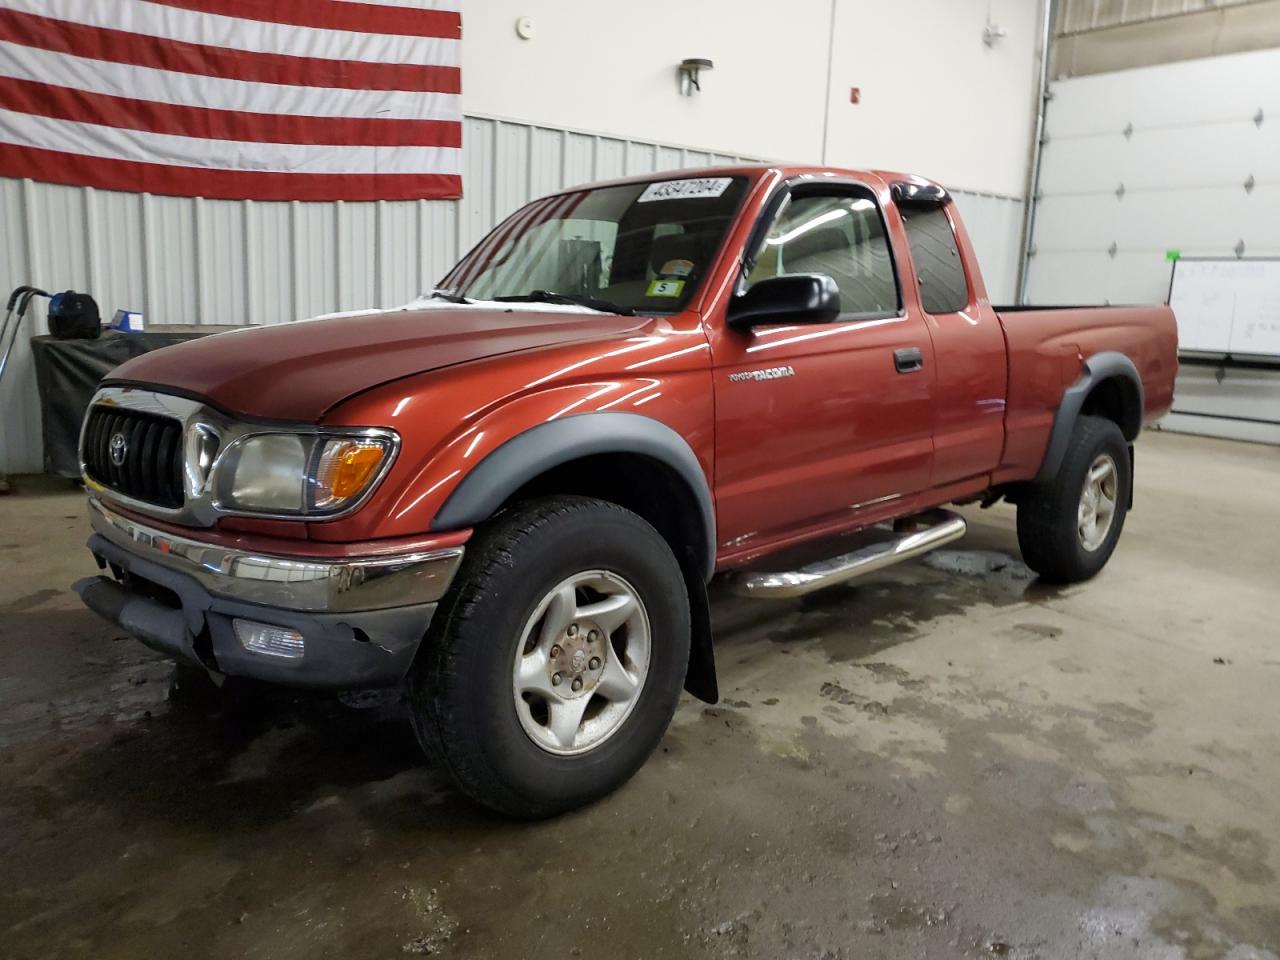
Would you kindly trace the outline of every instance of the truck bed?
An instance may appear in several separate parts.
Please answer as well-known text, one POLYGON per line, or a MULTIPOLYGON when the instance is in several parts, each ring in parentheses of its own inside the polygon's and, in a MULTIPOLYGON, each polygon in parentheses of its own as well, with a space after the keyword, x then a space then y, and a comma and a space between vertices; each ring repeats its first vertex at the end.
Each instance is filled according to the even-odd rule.
POLYGON ((1171 409, 1177 365, 1177 331, 1173 313, 1167 305, 1099 307, 1051 306, 996 307, 1006 339, 1009 374, 1006 411, 1006 446, 995 482, 1032 474, 1044 455, 1050 429, 1065 390, 1082 377, 1085 359, 1103 353, 1120 353, 1131 360, 1143 385, 1142 424, 1157 420, 1171 409))

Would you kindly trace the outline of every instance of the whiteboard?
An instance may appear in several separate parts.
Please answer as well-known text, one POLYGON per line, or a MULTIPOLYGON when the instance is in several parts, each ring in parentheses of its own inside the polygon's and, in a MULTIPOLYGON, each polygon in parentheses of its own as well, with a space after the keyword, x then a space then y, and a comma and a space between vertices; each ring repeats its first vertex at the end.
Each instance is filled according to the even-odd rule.
POLYGON ((1234 355, 1280 356, 1280 260, 1248 259, 1184 259, 1175 260, 1169 300, 1177 321, 1180 350, 1234 355))

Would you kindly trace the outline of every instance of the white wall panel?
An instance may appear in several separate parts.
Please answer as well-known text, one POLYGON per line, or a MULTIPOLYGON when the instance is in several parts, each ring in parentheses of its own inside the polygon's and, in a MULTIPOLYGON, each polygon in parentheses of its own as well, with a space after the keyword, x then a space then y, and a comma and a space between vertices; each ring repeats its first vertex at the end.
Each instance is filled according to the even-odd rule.
POLYGON ((195 260, 198 282, 200 316, 211 318, 236 317, 238 322, 244 323, 247 306, 246 260, 243 245, 246 228, 244 204, 195 200, 196 226, 195 260))
POLYGON ((683 164, 682 150, 677 147, 671 147, 659 146, 657 150, 656 168, 658 171, 678 169, 683 164))
MULTIPOLYGON (((265 203, 248 201, 251 210, 250 227, 246 239, 246 258, 249 265, 248 280, 249 313, 247 319, 252 323, 268 323, 284 318, 297 318, 300 314, 294 306, 292 210, 288 203, 265 203)), ((146 313, 159 323, 167 320, 149 309, 146 313)), ((175 318, 171 322, 183 322, 175 318)))
MULTIPOLYGON (((1103 250, 1077 248, 1038 252, 1032 260, 1032 303, 1050 305, 1074 304, 1090 298, 1081 294, 1082 287, 1106 288, 1115 262, 1103 250)), ((1104 302, 1096 299, 1091 302, 1104 302)))
POLYGON ((378 278, 380 285, 373 295, 365 298, 362 303, 405 303, 425 290, 418 261, 419 257, 418 222, 416 205, 412 203, 396 203, 380 202, 376 209, 377 233, 371 237, 370 252, 376 254, 368 275, 378 278))
POLYGON ((521 207, 531 199, 527 172, 530 168, 530 130, 529 126, 507 123, 494 123, 494 159, 492 167, 492 209, 495 215, 489 220, 490 225, 507 212, 521 207), (504 175, 494 176, 500 169, 504 175))
POLYGON ((426 291, 431 284, 443 277, 461 255, 458 244, 458 204, 452 202, 446 203, 421 200, 416 202, 418 217, 418 259, 420 270, 417 286, 420 291, 426 291))
POLYGON ((1126 149, 1126 141, 1119 131, 1099 134, 1095 133, 1069 137, 1051 136, 1046 149, 1040 184, 1041 192, 1044 197, 1095 194, 1112 195, 1122 181, 1121 165, 1126 149))
MULTIPOLYGON (((337 209, 335 204, 295 203, 290 203, 291 213, 292 243, 294 254, 293 275, 296 316, 277 319, 294 319, 338 310, 336 244, 337 209)), ((196 322, 214 322, 210 319, 196 322)), ((271 317, 266 322, 276 322, 271 317)))
MULTIPOLYGON (((37 468, 40 448, 38 411, 34 407, 35 382, 27 335, 45 331, 42 313, 27 322, 17 339, 0 383, 0 473, 5 463, 28 469, 37 468)), ((27 202, 34 187, 30 182, 0 179, 0 270, 6 278, 23 278, 31 276, 31 238, 28 222, 27 202)), ((3 284, 2 296, 7 300, 10 290, 27 280, 15 279, 3 284)))
POLYGON ((1175 388, 1174 412, 1162 421, 1162 427, 1174 431, 1280 444, 1280 371, 1268 369, 1230 368, 1221 369, 1213 366, 1184 364, 1180 367, 1175 388))
MULTIPOLYGON (((545 127, 590 130, 616 143, 629 138, 814 162, 820 160, 831 0, 796 0, 785 9, 741 0, 651 0, 645 3, 600 2, 596 0, 484 0, 466 4, 462 49, 465 102, 469 113, 512 118, 545 127), (689 98, 679 94, 677 65, 687 57, 711 57, 716 67, 703 77, 702 92, 689 98), (529 16, 537 28, 531 40, 520 40, 513 27, 517 17, 529 16)), ((607 158, 601 170, 623 170, 622 162, 607 158)), ((868 6, 873 0, 839 0, 868 6)))
POLYGON ((382 249, 379 236, 378 211, 374 204, 362 203, 335 203, 334 239, 337 260, 334 275, 336 286, 335 310, 357 309, 380 301, 378 290, 378 255, 382 249))
MULTIPOLYGON (((92 292, 106 315, 118 308, 140 309, 151 323, 254 324, 283 322, 330 311, 400 305, 430 287, 499 220, 529 199, 572 185, 627 174, 735 163, 752 158, 472 117, 466 119, 464 200, 360 203, 293 203, 208 200, 119 193, 0 179, 0 295, 21 283, 35 282, 50 290, 74 288, 92 292)), ((38 403, 27 337, 45 330, 43 302, 34 305, 0 387, 0 473, 42 469, 38 403)), ((1012 301, 1022 203, 1016 199, 953 190, 974 240, 993 301, 1012 301)))
MULTIPOLYGON (((1163 303, 1167 298, 1171 267, 1161 250, 1152 249, 1126 250, 1118 250, 1112 261, 1109 282, 1110 302, 1118 304, 1140 304, 1163 303)), ((1066 302, 1079 302, 1079 294, 1066 302)))
POLYGON ((624 163, 626 152, 626 143, 621 141, 597 137, 595 155, 595 172, 599 179, 610 179, 623 176, 625 171, 624 163))
MULTIPOLYGON (((1036 233, 1051 249, 1038 251, 1035 267, 1041 267, 1040 257, 1058 253, 1085 252, 1101 253, 1107 249, 1115 235, 1115 220, 1119 207, 1113 195, 1106 193, 1080 193, 1043 196, 1037 206, 1036 233)), ((1038 282, 1047 282, 1052 278, 1037 271, 1035 276, 1038 282)))
POLYGON ((1131 121, 1137 130, 1251 119, 1259 108, 1275 107, 1278 93, 1275 87, 1275 50, 1268 50, 1178 62, 1113 73, 1056 81, 1052 86, 1053 99, 1048 112, 1050 143, 1059 138, 1105 133, 1121 133, 1131 121))
POLYGON ((975 248, 990 300, 997 304, 1010 304, 1016 301, 1016 285, 1024 204, 1019 200, 1006 197, 952 190, 957 205, 975 248))
POLYGON ((973 190, 1006 195, 1021 195, 1026 178, 1036 100, 1036 50, 1041 3, 1030 0, 917 0, 840 0, 835 5, 835 25, 825 160, 838 165, 908 171, 973 190), (1000 25, 1008 35, 989 47, 982 40, 987 22, 1000 25), (860 88, 860 102, 851 103, 850 87, 860 88))
POLYGON ((101 293, 103 302, 126 304, 142 304, 146 297, 146 271, 143 250, 143 199, 141 195, 106 191, 85 191, 93 196, 91 207, 95 215, 96 256, 92 260, 94 275, 89 289, 101 293))
MULTIPOLYGON (((597 0, 485 0, 467 5, 462 51, 467 110, 474 114, 513 118, 543 126, 590 130, 618 140, 633 138, 809 163, 910 170, 974 190, 1019 195, 1024 185, 1035 98, 1037 23, 1042 4, 1034 0, 798 0, 783 5, 739 0, 652 0, 646 3, 602 3, 597 0), (689 97, 679 95, 677 65, 688 56, 710 58, 716 66, 701 77, 701 91, 689 97), (1007 36, 991 47, 982 41, 988 19, 1003 26, 1007 36), (533 39, 519 39, 512 25, 525 15, 536 25, 533 39), (861 102, 851 104, 850 87, 862 90, 861 102), (941 89, 950 108, 935 109, 941 89)), ((687 166, 663 162, 657 169, 687 166)))
POLYGON ((657 149, 655 145, 630 143, 627 147, 625 166, 625 173, 629 176, 650 173, 656 170, 656 161, 657 149))
POLYGON ((565 145, 565 135, 559 131, 536 127, 530 127, 530 161, 528 169, 529 193, 534 197, 545 195, 563 187, 565 145))

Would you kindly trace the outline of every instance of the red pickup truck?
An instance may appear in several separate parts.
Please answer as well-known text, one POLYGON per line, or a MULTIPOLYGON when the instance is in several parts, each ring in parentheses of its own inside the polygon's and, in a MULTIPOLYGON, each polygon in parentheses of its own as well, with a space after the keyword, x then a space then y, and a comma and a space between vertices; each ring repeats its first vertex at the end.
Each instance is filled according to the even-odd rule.
POLYGON ((1170 409, 1176 366, 1176 324, 1167 307, 993 309, 956 207, 941 186, 898 173, 758 165, 635 178, 568 190, 524 206, 490 233, 428 295, 409 307, 229 332, 136 358, 114 371, 91 402, 80 441, 99 575, 76 584, 86 604, 158 650, 209 675, 329 688, 406 684, 417 737, 470 797, 514 816, 546 816, 598 798, 631 777, 664 735, 682 689, 713 703, 717 693, 706 583, 722 572, 748 597, 793 597, 915 555, 962 535, 965 521, 942 505, 1004 498, 1018 505, 1018 539, 1027 564, 1050 581, 1078 581, 1096 574, 1114 549, 1132 498, 1133 443, 1143 425, 1170 409), (778 558, 859 530, 854 549, 793 570, 778 558))

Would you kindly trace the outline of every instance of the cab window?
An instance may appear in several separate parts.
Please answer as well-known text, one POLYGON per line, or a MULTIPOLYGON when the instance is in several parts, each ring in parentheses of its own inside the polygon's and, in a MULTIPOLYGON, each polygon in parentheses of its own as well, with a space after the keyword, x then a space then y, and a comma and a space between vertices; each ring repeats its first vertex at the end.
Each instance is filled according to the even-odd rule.
POLYGON ((764 239, 747 280, 747 288, 765 278, 793 274, 823 274, 832 278, 840 290, 842 316, 873 317, 896 315, 901 308, 894 266, 881 213, 873 197, 858 192, 793 196, 776 215, 764 239))
POLYGON ((966 309, 971 301, 963 263, 954 232, 944 208, 934 207, 923 209, 901 207, 900 211, 905 225, 910 251, 919 281, 923 309, 930 314, 956 313, 966 309))

